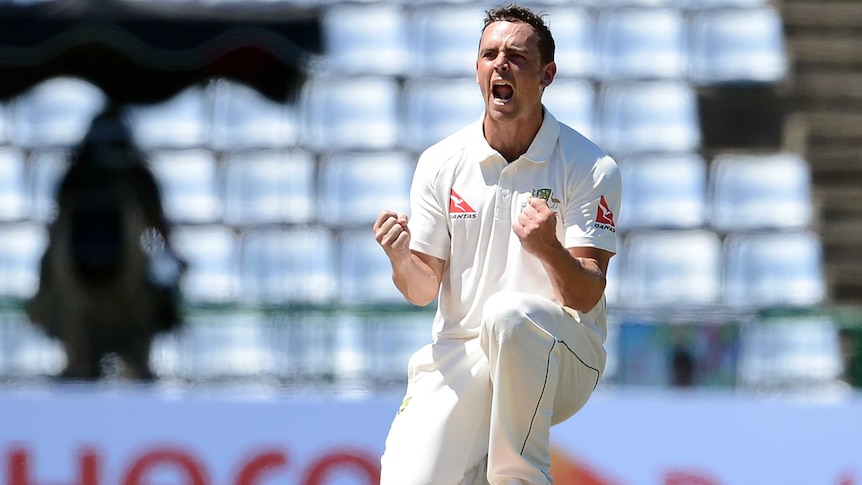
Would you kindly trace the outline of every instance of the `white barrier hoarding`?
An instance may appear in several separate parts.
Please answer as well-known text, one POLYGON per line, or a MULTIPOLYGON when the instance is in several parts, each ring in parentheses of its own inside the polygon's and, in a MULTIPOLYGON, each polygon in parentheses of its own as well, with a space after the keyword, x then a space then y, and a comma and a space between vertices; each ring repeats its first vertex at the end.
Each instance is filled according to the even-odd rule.
POLYGON ((561 453, 569 453, 572 461, 583 463, 608 484, 655 485, 862 485, 862 400, 859 395, 837 402, 816 402, 787 398, 757 398, 731 394, 626 392, 622 393, 597 393, 581 412, 555 429, 552 435, 561 453))
MULTIPOLYGON (((389 422, 401 399, 396 396, 355 400, 262 398, 217 394, 167 394, 155 392, 61 387, 50 391, 0 391, 0 470, 7 485, 374 485, 379 474, 379 459, 389 422)), ((579 415, 553 429, 555 484, 569 485, 862 485, 862 399, 858 397, 835 403, 810 403, 777 399, 763 400, 734 395, 625 392, 599 392, 579 415)))

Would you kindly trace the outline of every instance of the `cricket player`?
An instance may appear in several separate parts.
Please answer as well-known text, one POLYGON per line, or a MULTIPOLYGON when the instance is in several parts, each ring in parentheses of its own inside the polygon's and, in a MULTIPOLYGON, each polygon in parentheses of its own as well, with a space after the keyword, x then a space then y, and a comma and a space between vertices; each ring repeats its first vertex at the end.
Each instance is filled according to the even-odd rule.
POLYGON ((615 222, 620 204, 621 179, 615 162, 595 144, 560 122, 542 104, 542 94, 555 78, 554 40, 540 15, 515 4, 487 11, 478 51, 475 74, 486 106, 480 119, 429 148, 419 158, 411 189, 411 216, 383 210, 373 225, 374 236, 391 261, 394 283, 408 301, 419 306, 439 301, 433 324, 433 343, 417 351, 409 361, 406 395, 390 427, 382 460, 381 485, 550 484, 550 428, 581 410, 598 384, 605 368, 606 306, 603 294, 608 264, 617 247, 615 222))

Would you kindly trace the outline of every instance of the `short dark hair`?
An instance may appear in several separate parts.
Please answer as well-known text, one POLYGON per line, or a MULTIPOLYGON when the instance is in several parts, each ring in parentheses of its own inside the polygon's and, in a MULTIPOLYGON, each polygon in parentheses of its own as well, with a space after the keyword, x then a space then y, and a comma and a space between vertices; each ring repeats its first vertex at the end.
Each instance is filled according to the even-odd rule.
POLYGON ((483 30, 492 23, 497 21, 520 22, 526 23, 532 27, 538 38, 538 46, 543 65, 554 61, 555 49, 555 43, 552 35, 541 14, 539 14, 526 7, 521 6, 511 2, 508 6, 494 8, 486 11, 483 30))

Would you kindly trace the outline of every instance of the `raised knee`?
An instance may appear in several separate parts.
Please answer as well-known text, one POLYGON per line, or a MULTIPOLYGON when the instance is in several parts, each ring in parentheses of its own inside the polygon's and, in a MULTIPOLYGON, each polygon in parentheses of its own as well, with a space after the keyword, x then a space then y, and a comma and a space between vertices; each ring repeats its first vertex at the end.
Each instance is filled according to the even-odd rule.
POLYGON ((530 310, 530 306, 527 301, 525 294, 512 291, 500 291, 488 298, 483 308, 483 325, 489 330, 499 335, 505 335, 510 334, 526 321, 530 310))

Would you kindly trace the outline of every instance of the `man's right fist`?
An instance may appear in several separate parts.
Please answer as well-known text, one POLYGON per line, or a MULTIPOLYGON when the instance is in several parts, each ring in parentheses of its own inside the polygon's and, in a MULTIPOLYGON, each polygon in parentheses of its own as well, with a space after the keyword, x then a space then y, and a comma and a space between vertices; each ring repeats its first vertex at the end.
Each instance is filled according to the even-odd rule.
POLYGON ((410 251, 409 247, 410 239, 410 234, 408 226, 408 219, 406 214, 400 214, 390 211, 383 211, 378 216, 373 227, 375 238, 390 259, 394 261, 410 256, 410 251))

